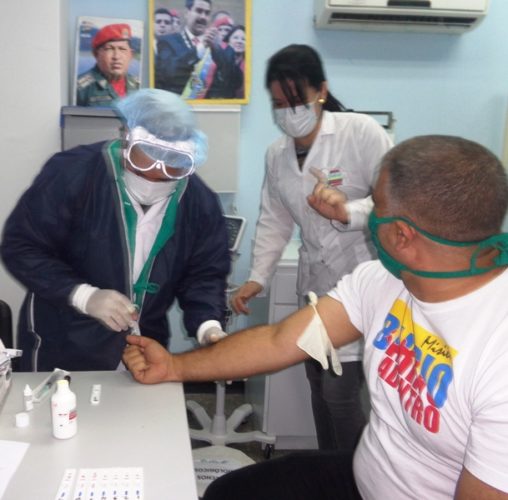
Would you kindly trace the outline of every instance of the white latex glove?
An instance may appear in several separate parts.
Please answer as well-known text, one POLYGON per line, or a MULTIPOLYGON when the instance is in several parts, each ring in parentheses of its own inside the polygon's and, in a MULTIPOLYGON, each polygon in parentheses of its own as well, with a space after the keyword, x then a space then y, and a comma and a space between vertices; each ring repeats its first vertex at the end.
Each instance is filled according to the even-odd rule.
POLYGON ((216 326, 212 326, 205 331, 201 339, 200 344, 203 346, 215 343, 228 335, 220 328, 216 326))
POLYGON ((99 320, 109 328, 118 332, 126 330, 133 325, 133 321, 137 318, 136 308, 126 296, 114 290, 105 290, 97 289, 89 298, 84 308, 85 313, 99 320))

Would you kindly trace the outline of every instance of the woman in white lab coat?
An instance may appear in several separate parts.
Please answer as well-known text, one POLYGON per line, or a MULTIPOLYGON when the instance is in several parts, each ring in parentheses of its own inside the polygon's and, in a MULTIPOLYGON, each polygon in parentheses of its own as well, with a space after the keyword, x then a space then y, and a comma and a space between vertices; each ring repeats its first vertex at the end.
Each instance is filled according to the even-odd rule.
MULTIPOLYGON (((260 214, 257 222, 250 277, 234 295, 231 302, 234 312, 248 314, 247 302, 267 287, 286 245, 293 235, 295 224, 299 227, 301 243, 298 267, 297 292, 300 306, 304 305, 306 293, 312 291, 321 296, 329 291, 343 275, 350 272, 360 263, 373 257, 366 230, 367 212, 355 209, 355 200, 362 200, 369 195, 379 160, 393 144, 382 127, 371 117, 347 111, 329 91, 319 54, 309 46, 294 44, 280 50, 269 59, 266 77, 266 86, 271 96, 274 120, 284 134, 268 148, 266 159, 266 171, 262 190, 260 214), (316 183, 316 174, 328 184, 341 190, 347 197, 348 222, 344 224, 324 218, 308 205, 307 200, 316 183)), ((320 449, 353 450, 366 422, 360 400, 363 375, 361 363, 362 347, 358 342, 337 350, 344 370, 342 377, 323 370, 317 360, 306 361, 306 372, 311 386, 313 411, 320 449)))

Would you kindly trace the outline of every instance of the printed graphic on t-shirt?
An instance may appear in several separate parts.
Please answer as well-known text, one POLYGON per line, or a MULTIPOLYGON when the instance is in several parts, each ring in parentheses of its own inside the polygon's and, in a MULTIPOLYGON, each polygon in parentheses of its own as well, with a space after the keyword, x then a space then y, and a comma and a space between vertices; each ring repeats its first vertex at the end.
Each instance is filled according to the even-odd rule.
POLYGON ((446 403, 448 390, 453 379, 453 359, 458 353, 437 335, 413 321, 411 307, 399 298, 393 305, 384 322, 382 330, 378 333, 373 342, 374 347, 385 353, 378 367, 378 376, 386 383, 398 392, 401 405, 410 418, 430 432, 439 433, 441 412, 446 403))

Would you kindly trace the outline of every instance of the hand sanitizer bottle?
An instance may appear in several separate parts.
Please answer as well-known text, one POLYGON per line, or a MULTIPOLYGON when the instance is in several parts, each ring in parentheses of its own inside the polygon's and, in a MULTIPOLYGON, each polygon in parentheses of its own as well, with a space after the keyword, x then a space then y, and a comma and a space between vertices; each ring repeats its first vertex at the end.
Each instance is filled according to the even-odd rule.
POLYGON ((57 381, 57 388, 51 399, 52 424, 54 437, 60 439, 67 439, 73 437, 77 431, 76 395, 70 390, 68 380, 62 379, 57 381))

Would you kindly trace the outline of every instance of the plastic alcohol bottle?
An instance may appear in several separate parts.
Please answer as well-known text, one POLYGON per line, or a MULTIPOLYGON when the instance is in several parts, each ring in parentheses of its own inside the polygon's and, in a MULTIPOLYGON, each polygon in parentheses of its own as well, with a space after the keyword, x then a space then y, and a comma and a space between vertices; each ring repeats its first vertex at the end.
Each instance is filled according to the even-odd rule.
POLYGON ((57 388, 51 399, 52 424, 54 437, 60 439, 67 439, 73 437, 77 431, 77 422, 76 395, 70 390, 68 380, 62 379, 57 381, 57 388))

